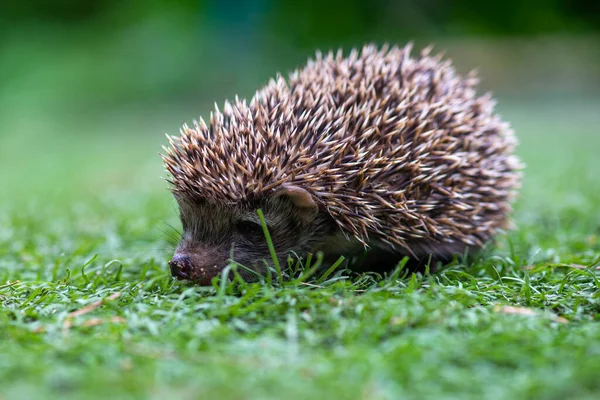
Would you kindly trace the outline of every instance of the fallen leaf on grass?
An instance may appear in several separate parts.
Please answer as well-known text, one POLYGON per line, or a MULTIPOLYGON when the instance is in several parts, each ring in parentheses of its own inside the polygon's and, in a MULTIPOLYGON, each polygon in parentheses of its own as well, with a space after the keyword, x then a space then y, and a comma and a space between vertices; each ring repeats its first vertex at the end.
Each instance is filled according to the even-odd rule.
MULTIPOLYGON (((121 296, 121 292, 116 292, 111 295, 105 298, 89 304, 82 308, 69 313, 63 324, 63 328, 66 332, 73 324, 73 320, 78 317, 89 313, 95 310, 104 304, 108 301, 115 300, 121 296)), ((93 321, 94 319, 87 321, 93 321)), ((88 326, 94 326, 93 324, 88 326)))
MULTIPOLYGON (((572 268, 581 269, 587 269, 590 267, 588 266, 576 264, 568 264, 567 266, 572 268)), ((597 270, 600 270, 600 266, 594 268, 597 270)), ((592 269, 594 269, 593 267, 592 269)))
MULTIPOLYGON (((80 324, 80 326, 85 327, 91 327, 100 325, 106 323, 125 323, 127 322, 125 318, 119 316, 115 316, 107 319, 93 318, 88 320, 80 324)), ((43 326, 39 326, 32 331, 35 333, 45 333, 47 329, 43 326)), ((64 329, 70 329, 73 325, 73 320, 67 320, 63 326, 64 329)))
POLYGON ((121 292, 117 292, 105 298, 92 303, 78 310, 69 313, 68 318, 75 318, 88 313, 98 308, 102 305, 108 300, 115 300, 121 296, 121 292))
POLYGON ((82 323, 81 326, 88 327, 96 326, 105 323, 109 322, 110 323, 124 323, 127 321, 122 317, 116 316, 108 319, 94 318, 93 318, 82 323))
MULTIPOLYGON (((534 316, 543 315, 536 310, 528 308, 521 307, 507 306, 496 306, 493 311, 497 312, 507 314, 527 316, 534 316)), ((567 319, 555 315, 551 315, 551 319, 556 322, 563 323, 568 323, 567 319)))

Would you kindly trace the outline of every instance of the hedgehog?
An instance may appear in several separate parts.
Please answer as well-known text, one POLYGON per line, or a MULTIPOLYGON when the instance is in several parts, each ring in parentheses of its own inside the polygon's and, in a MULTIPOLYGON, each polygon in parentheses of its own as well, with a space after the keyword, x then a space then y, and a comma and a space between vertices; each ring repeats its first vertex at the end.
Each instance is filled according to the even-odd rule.
POLYGON ((322 251, 330 261, 344 255, 347 259, 367 253, 367 268, 396 265, 405 257, 422 264, 424 260, 447 262, 456 255, 479 249, 510 225, 511 206, 520 183, 521 162, 514 154, 517 143, 513 130, 494 111, 495 103, 490 94, 477 95, 477 74, 459 75, 450 61, 432 53, 431 46, 411 57, 412 44, 403 47, 369 44, 346 55, 340 50, 323 55, 320 51, 305 66, 290 73, 286 81, 279 73, 249 100, 225 101, 222 111, 216 105, 207 124, 202 118, 180 128, 180 136, 167 136, 169 144, 162 155, 168 175, 166 179, 178 205, 183 234, 169 265, 174 277, 208 285, 233 260, 244 267, 242 277, 250 279, 253 271, 264 274, 271 256, 257 210, 261 209, 278 261, 284 265, 290 253, 302 257, 322 251))

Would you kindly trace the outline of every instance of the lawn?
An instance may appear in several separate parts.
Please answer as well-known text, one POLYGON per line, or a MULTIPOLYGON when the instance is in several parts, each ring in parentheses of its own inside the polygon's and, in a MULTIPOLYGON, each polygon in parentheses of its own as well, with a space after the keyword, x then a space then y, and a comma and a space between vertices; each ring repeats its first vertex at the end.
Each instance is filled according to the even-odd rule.
POLYGON ((161 176, 160 145, 165 143, 163 132, 175 133, 179 122, 194 119, 200 108, 165 107, 89 116, 66 112, 46 115, 11 114, 5 107, 0 126, 0 399, 86 398, 335 399, 459 398, 464 399, 564 398, 597 399, 600 392, 600 200, 600 98, 504 99, 500 104, 501 113, 513 123, 522 143, 518 151, 527 165, 525 183, 513 217, 517 227, 467 265, 456 262, 433 275, 379 277, 336 271, 325 279, 317 274, 304 282, 295 282, 202 288, 171 279, 166 264, 174 248, 173 233, 179 228, 175 208, 161 176))

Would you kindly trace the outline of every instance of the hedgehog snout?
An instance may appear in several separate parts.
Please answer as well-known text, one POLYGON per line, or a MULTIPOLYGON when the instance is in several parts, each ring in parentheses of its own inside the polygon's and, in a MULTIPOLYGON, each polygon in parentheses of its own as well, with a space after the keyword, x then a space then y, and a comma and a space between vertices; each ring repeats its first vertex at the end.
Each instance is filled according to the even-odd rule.
POLYGON ((169 262, 170 271, 173 276, 179 279, 193 281, 201 285, 210 285, 213 278, 220 274, 226 262, 219 257, 209 252, 193 252, 178 250, 169 262))
POLYGON ((175 277, 181 279, 190 279, 192 272, 192 261, 190 257, 185 255, 175 254, 169 262, 171 273, 175 277))

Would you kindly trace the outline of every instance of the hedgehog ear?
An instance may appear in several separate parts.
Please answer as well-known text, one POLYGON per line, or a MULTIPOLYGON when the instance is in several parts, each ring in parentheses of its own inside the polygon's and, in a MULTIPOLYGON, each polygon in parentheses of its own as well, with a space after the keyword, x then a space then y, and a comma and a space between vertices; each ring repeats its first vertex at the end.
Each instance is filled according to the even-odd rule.
POLYGON ((300 187, 291 185, 281 185, 283 186, 274 193, 274 197, 286 197, 297 207, 304 222, 309 223, 315 218, 318 212, 318 206, 308 191, 300 187))

